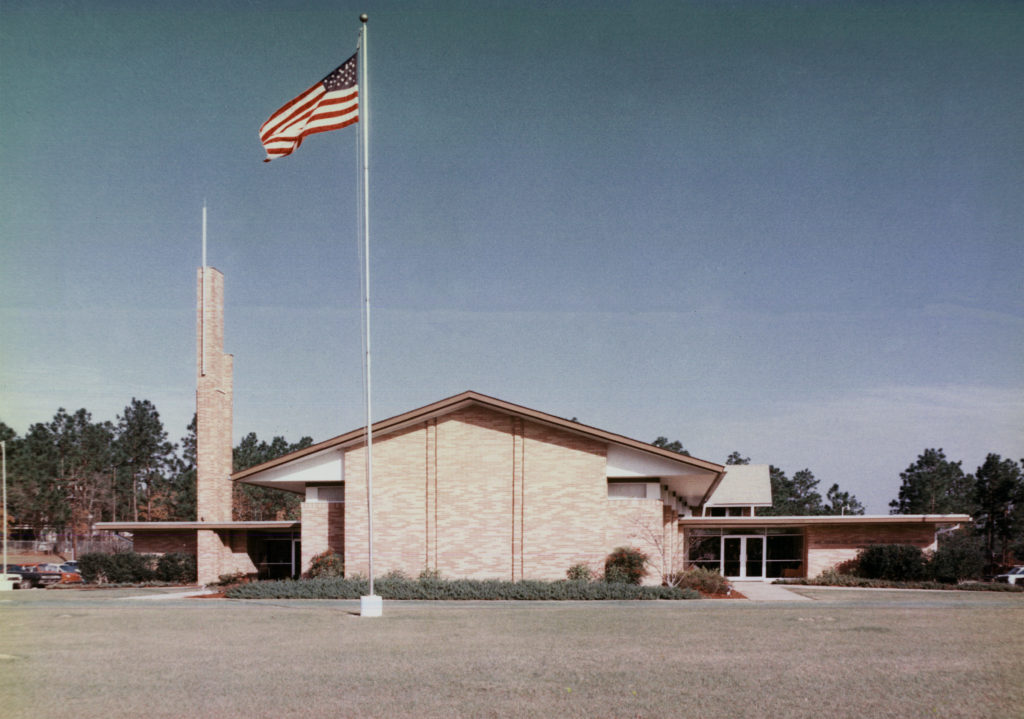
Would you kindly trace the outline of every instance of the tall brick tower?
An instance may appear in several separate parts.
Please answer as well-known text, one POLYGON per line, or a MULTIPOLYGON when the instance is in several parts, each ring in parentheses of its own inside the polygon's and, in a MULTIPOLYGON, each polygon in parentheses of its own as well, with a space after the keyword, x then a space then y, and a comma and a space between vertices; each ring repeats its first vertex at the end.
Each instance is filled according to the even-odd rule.
MULTIPOLYGON (((223 274, 210 266, 198 269, 197 336, 197 384, 196 403, 197 425, 197 520, 208 523, 226 523, 232 521, 232 426, 233 356, 223 352, 224 336, 224 317, 223 274)), ((204 584, 215 582, 221 574, 230 571, 231 554, 223 539, 226 533, 210 529, 200 529, 197 538, 198 581, 204 584)))

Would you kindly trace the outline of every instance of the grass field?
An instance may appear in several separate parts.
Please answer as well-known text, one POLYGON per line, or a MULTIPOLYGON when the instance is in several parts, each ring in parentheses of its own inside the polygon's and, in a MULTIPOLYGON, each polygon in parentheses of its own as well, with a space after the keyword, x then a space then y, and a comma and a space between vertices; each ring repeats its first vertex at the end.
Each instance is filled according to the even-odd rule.
POLYGON ((33 590, 0 593, 0 716, 9 717, 392 717, 511 716, 648 717, 828 717, 1013 717, 1024 716, 1024 597, 1006 594, 798 589, 815 602, 758 603, 745 601, 524 603, 387 602, 383 619, 358 618, 358 601, 245 601, 206 599, 132 600, 155 590, 33 590))

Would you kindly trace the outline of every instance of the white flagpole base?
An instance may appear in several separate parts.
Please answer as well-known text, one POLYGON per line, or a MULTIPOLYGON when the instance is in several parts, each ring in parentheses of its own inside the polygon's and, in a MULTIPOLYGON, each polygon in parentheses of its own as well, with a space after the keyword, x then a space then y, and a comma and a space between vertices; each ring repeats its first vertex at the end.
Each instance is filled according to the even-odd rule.
MULTIPOLYGON (((12 575, 0 574, 0 591, 13 591, 16 580, 15 576, 12 575)), ((20 577, 17 577, 18 582, 20 585, 20 577)))
POLYGON ((367 595, 360 597, 360 616, 365 617, 382 617, 382 597, 378 595, 367 595))

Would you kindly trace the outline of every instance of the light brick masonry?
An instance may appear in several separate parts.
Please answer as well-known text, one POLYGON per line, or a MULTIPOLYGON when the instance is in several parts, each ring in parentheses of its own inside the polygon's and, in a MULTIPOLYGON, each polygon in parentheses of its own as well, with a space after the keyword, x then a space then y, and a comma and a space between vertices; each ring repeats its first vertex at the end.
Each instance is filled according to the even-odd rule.
MULTIPOLYGON (((232 518, 232 417, 233 357, 223 352, 224 328, 224 279, 222 273, 209 267, 198 269, 197 286, 197 384, 196 403, 197 425, 197 519, 201 522, 229 522, 232 518)), ((200 529, 197 533, 197 562, 199 583, 215 582, 220 575, 238 571, 229 535, 222 531, 200 529)))
MULTIPOLYGON (((665 515, 660 500, 617 501, 607 499, 606 444, 587 437, 483 407, 471 407, 437 417, 374 441, 374 574, 398 569, 415 577, 424 567, 450 577, 528 579, 564 579, 566 570, 576 562, 599 566, 611 549, 622 544, 637 545, 636 522, 650 520, 661 532, 665 515)), ((344 531, 346 572, 368 573, 364 445, 346 450, 346 493, 344 531)), ((307 556, 306 513, 303 517, 303 557, 307 556)), ((322 551, 322 539, 309 552, 322 551)), ((319 530, 309 529, 310 543, 319 530)))

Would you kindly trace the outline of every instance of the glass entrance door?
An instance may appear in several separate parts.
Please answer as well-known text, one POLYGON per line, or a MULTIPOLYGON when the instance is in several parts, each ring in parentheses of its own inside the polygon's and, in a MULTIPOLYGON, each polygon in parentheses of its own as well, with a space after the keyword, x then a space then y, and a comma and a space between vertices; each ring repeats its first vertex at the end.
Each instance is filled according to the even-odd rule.
POLYGON ((722 574, 728 578, 739 579, 761 579, 764 575, 764 536, 722 536, 722 574))

